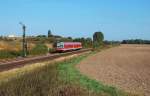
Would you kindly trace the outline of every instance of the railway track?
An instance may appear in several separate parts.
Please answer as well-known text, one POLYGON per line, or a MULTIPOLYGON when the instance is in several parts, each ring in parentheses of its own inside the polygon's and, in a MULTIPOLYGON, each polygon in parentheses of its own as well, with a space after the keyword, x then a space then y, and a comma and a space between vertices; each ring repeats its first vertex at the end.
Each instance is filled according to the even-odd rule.
POLYGON ((60 57, 67 56, 74 54, 78 54, 88 51, 92 50, 90 49, 81 49, 83 50, 74 51, 65 53, 61 53, 57 54, 59 53, 46 55, 44 56, 40 56, 28 58, 22 58, 10 61, 11 60, 4 62, 0 62, 0 72, 8 70, 19 67, 21 67, 28 64, 32 64, 38 62, 49 60, 53 60, 60 57))

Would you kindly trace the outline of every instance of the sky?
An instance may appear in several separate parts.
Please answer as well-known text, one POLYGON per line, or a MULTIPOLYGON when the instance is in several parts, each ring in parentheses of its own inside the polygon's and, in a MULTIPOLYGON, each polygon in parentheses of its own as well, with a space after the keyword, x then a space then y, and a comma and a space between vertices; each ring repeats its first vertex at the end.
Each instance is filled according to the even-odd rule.
POLYGON ((92 37, 93 33, 97 31, 102 31, 106 40, 114 40, 133 39, 137 39, 137 38, 150 40, 150 0, 0 0, 0 35, 5 35, 5 36, 13 34, 16 35, 22 35, 22 28, 20 24, 19 26, 19 22, 23 22, 27 27, 27 31, 26 34, 29 35, 38 35, 42 34, 47 35, 47 31, 50 29, 52 32, 52 34, 59 35, 67 37, 70 36, 75 38, 78 37, 92 37))

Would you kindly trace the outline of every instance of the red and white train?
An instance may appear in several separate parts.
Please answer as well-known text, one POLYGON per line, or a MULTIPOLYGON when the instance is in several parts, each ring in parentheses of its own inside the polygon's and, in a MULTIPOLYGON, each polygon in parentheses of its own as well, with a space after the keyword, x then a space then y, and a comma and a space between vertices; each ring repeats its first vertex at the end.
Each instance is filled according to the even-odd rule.
POLYGON ((68 51, 81 49, 82 48, 82 44, 79 42, 59 42, 54 45, 56 46, 54 46, 56 51, 59 52, 63 52, 68 51))

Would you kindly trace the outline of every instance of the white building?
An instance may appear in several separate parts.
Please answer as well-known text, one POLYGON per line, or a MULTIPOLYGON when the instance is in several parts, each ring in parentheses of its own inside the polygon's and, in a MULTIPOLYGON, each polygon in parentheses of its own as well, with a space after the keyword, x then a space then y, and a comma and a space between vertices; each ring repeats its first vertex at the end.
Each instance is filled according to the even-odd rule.
POLYGON ((13 38, 17 36, 14 35, 8 35, 9 38, 13 38))

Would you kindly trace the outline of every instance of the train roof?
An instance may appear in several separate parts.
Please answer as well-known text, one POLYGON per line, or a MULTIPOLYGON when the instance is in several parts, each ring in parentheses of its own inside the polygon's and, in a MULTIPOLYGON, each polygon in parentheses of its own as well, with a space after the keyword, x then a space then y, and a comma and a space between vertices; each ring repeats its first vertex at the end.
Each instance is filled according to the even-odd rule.
POLYGON ((70 44, 81 44, 81 42, 60 42, 58 43, 70 44))

